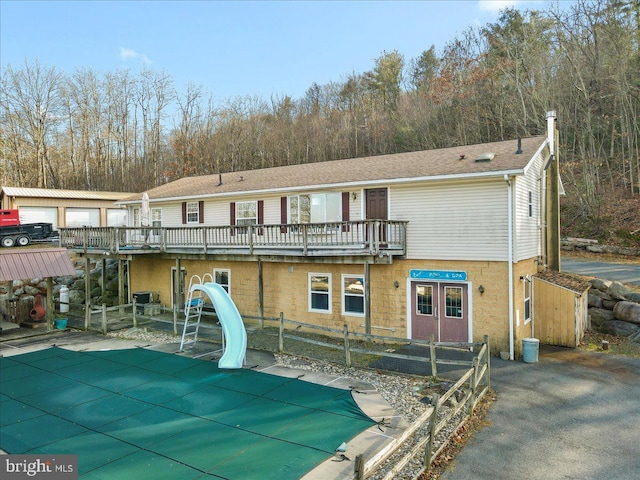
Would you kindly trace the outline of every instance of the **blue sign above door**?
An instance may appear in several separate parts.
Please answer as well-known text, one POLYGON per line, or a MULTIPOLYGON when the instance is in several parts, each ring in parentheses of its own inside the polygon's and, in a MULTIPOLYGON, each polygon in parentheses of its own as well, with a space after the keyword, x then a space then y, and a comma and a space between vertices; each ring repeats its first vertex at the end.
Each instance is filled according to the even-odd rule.
POLYGON ((433 280, 440 281, 438 280, 455 281, 467 281, 467 273, 464 271, 455 271, 433 270, 423 270, 411 269, 410 272, 410 276, 412 279, 433 280))

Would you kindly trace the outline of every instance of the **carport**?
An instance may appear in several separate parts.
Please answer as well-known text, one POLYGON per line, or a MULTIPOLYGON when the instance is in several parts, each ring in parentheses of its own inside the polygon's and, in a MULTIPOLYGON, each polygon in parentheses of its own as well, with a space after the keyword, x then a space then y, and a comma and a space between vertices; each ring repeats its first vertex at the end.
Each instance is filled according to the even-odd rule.
MULTIPOLYGON (((13 249, 5 251, 0 251, 0 282, 7 282, 7 292, 12 292, 12 281, 17 280, 40 278, 46 278, 46 318, 47 328, 51 330, 54 310, 53 293, 53 282, 52 277, 71 275, 76 274, 66 248, 42 248, 40 249, 13 249)), ((7 305, 3 305, 3 310, 7 312, 7 305)))

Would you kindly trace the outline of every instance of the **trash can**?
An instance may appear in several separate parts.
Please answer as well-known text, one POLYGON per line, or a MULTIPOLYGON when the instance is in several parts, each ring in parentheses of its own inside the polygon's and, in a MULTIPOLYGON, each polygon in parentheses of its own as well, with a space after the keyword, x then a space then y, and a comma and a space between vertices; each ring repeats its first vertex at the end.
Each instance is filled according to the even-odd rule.
POLYGON ((527 363, 537 363, 538 361, 539 343, 539 339, 533 338, 522 338, 523 350, 523 361, 527 363))

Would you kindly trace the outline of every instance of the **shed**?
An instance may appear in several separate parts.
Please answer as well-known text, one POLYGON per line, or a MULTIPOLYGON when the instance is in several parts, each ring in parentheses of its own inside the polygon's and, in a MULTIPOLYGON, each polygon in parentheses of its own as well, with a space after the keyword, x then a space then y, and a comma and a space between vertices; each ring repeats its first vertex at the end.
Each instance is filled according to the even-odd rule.
MULTIPOLYGON (((47 325, 51 325, 53 317, 53 298, 52 277, 71 275, 75 275, 75 269, 65 248, 20 249, 0 251, 0 282, 10 282, 17 280, 39 278, 47 278, 47 290, 46 294, 47 304, 46 312, 47 325)), ((5 304, 4 311, 8 309, 5 304)))
POLYGON ((534 335, 543 344, 571 347, 577 347, 589 327, 588 312, 588 291, 591 285, 585 280, 574 275, 561 272, 547 271, 536 274, 533 278, 533 307, 534 335))

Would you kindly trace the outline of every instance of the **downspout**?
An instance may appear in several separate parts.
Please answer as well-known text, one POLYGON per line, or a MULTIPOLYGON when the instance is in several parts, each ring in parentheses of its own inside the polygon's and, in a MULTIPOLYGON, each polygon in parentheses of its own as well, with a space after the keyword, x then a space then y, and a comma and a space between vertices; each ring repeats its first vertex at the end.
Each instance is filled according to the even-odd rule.
POLYGON ((509 320, 509 354, 510 360, 514 360, 514 320, 513 316, 514 306, 513 270, 513 204, 513 189, 512 182, 505 173, 504 179, 508 186, 508 259, 508 276, 509 320))
POLYGON ((543 163, 540 181, 541 188, 540 199, 540 207, 539 212, 540 224, 541 262, 538 264, 541 265, 543 270, 547 270, 547 218, 546 214, 547 208, 547 191, 546 184, 547 180, 546 175, 546 165, 543 163))

